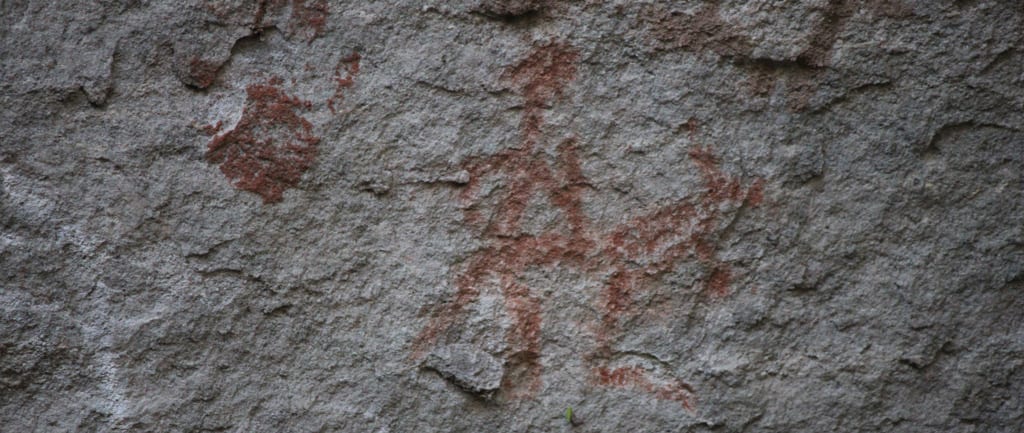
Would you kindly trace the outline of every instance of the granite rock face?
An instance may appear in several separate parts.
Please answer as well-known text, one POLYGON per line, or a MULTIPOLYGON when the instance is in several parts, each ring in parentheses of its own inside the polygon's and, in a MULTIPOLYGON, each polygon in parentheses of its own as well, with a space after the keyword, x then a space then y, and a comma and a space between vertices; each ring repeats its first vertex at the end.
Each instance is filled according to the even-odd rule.
POLYGON ((787 432, 1021 432, 1024 423, 1024 8, 1011 0, 573 1, 98 0, 61 2, 14 0, 0 3, 0 430, 4 432, 240 432, 578 431, 787 432))

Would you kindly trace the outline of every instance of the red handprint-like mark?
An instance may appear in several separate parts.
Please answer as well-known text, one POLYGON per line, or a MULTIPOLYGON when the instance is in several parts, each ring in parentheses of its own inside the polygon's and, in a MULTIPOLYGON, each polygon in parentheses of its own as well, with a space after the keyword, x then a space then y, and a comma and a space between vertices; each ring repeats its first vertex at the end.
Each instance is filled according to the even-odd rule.
POLYGON ((246 86, 247 100, 241 119, 233 129, 212 139, 208 146, 206 158, 209 162, 219 164, 222 172, 237 188, 259 194, 267 204, 281 201, 283 190, 297 185, 303 173, 310 167, 317 152, 316 146, 320 139, 312 134, 314 125, 298 114, 298 110, 309 110, 311 103, 286 94, 280 87, 284 80, 274 77, 265 82, 246 86))
MULTIPOLYGON (((285 81, 277 76, 262 82, 250 84, 246 87, 246 100, 240 120, 232 129, 212 138, 208 145, 206 156, 208 162, 220 165, 220 170, 236 188, 259 194, 265 203, 281 202, 285 189, 297 187, 304 172, 311 167, 318 152, 317 146, 321 138, 314 135, 314 125, 301 114, 313 109, 314 103, 287 94, 283 88, 285 81)), ((340 60, 334 71, 335 92, 324 103, 332 114, 337 114, 336 106, 344 101, 344 93, 354 85, 359 71, 360 54, 354 53, 340 60)), ((219 131, 222 121, 205 129, 208 134, 213 135, 219 131)))

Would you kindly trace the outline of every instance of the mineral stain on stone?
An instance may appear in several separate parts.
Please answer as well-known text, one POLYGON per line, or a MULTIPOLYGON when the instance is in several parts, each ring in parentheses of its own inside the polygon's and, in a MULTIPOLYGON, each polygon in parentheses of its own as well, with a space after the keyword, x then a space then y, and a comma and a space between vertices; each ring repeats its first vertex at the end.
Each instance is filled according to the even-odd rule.
POLYGON ((313 125, 297 112, 311 108, 311 103, 285 93, 280 87, 283 83, 282 79, 274 77, 263 83, 256 83, 246 86, 247 100, 241 118, 236 126, 225 133, 215 136, 208 145, 206 156, 208 162, 220 165, 220 169, 236 188, 259 194, 267 204, 281 201, 284 190, 295 187, 301 179, 303 173, 311 166, 316 155, 319 138, 313 135, 313 125))

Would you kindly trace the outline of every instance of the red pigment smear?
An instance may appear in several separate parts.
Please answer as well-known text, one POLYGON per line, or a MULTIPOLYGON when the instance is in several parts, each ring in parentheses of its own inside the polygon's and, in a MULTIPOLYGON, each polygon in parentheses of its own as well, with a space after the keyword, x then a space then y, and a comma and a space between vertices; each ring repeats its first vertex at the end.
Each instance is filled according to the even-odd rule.
POLYGON ((304 172, 311 166, 316 155, 319 138, 313 135, 312 124, 297 114, 297 110, 310 109, 311 103, 288 95, 279 87, 284 81, 275 77, 262 84, 251 84, 246 87, 247 101, 240 120, 233 129, 213 138, 209 144, 206 159, 211 163, 219 164, 222 172, 236 188, 255 193, 263 197, 264 203, 281 202, 283 190, 297 186, 304 172))
POLYGON ((339 61, 334 70, 334 79, 336 86, 334 95, 327 100, 328 107, 333 114, 337 114, 335 103, 341 103, 344 99, 344 91, 354 85, 356 76, 359 74, 361 56, 355 52, 339 61))
POLYGON ((201 129, 203 133, 209 136, 213 136, 220 132, 223 126, 223 121, 219 121, 215 124, 210 124, 202 126, 201 129))
POLYGON ((862 10, 874 16, 898 19, 913 15, 913 8, 897 0, 825 0, 817 9, 821 18, 814 24, 806 38, 808 46, 791 61, 785 62, 789 67, 781 68, 776 63, 753 55, 758 43, 749 37, 744 28, 722 19, 718 2, 707 2, 691 15, 668 6, 655 3, 642 9, 638 24, 647 30, 647 45, 660 50, 681 50, 698 53, 713 53, 733 61, 748 71, 747 85, 752 95, 765 97, 770 94, 778 82, 786 82, 787 108, 797 112, 807 110, 825 77, 826 68, 830 67, 834 48, 848 21, 862 10))
POLYGON ((622 367, 611 369, 604 367, 598 367, 593 370, 594 380, 600 385, 621 388, 632 388, 639 389, 652 394, 658 399, 679 402, 683 408, 692 412, 694 408, 693 399, 693 388, 684 382, 676 380, 664 385, 657 384, 649 378, 647 372, 639 367, 622 367))
MULTIPOLYGON (((744 33, 744 28, 721 19, 718 2, 708 2, 691 15, 656 3, 645 8, 640 15, 640 24, 648 29, 648 43, 655 48, 669 50, 678 49, 700 53, 711 52, 724 57, 742 60, 757 60, 752 56, 757 43, 744 33)), ((828 66, 832 51, 847 21, 862 8, 875 17, 904 18, 913 15, 913 9, 899 0, 827 0, 818 8, 821 18, 815 25, 806 39, 811 44, 797 56, 797 66, 816 68, 828 66)))
POLYGON ((829 65, 834 47, 845 27, 847 21, 863 8, 876 17, 905 18, 912 15, 912 9, 901 1, 893 0, 828 0, 821 10, 822 18, 808 39, 811 43, 809 47, 797 56, 799 61, 814 67, 824 67, 829 65))
POLYGON ((520 91, 525 98, 528 106, 533 107, 541 107, 546 106, 562 95, 565 87, 575 79, 577 70, 576 63, 580 54, 576 49, 566 44, 558 42, 551 42, 534 48, 529 55, 507 71, 503 77, 520 87, 520 91))
POLYGON ((529 55, 507 71, 504 78, 516 86, 525 99, 525 111, 521 125, 524 134, 523 147, 531 147, 539 137, 543 119, 543 109, 548 108, 555 99, 561 96, 566 86, 574 80, 576 75, 576 64, 580 55, 576 49, 566 44, 557 42, 551 42, 533 49, 529 55))
POLYGON ((501 384, 502 392, 510 399, 520 399, 533 397, 540 390, 542 385, 541 376, 543 368, 540 362, 540 353, 522 351, 511 354, 505 358, 506 368, 501 384))
MULTIPOLYGON (((732 277, 729 264, 718 259, 715 235, 727 204, 757 206, 762 200, 763 181, 757 180, 746 190, 740 181, 724 173, 710 147, 694 146, 689 155, 701 175, 703 187, 695 197, 670 203, 633 217, 623 224, 602 230, 583 212, 584 195, 591 185, 583 173, 578 140, 572 137, 555 146, 554 155, 549 155, 544 134, 544 112, 559 100, 576 75, 577 51, 562 43, 550 42, 537 48, 503 75, 524 98, 520 144, 491 155, 466 159, 461 166, 469 173, 469 182, 459 197, 464 209, 464 221, 478 231, 485 245, 471 255, 455 280, 456 298, 439 308, 413 344, 413 359, 418 359, 462 318, 466 305, 477 300, 482 289, 499 280, 507 314, 512 323, 505 336, 508 350, 505 356, 508 367, 503 387, 513 397, 528 397, 541 388, 542 301, 519 278, 530 269, 570 267, 605 280, 602 296, 598 303, 602 316, 594 353, 586 359, 599 363, 609 355, 624 316, 636 314, 633 304, 637 294, 647 289, 685 260, 698 260, 707 270, 702 290, 715 298, 728 295, 732 277), (528 204, 543 200, 560 213, 565 224, 537 234, 523 233, 522 226, 528 204), (481 183, 490 177, 501 183, 488 198, 480 197, 481 183)), ((689 408, 688 388, 680 385, 653 386, 639 370, 618 370, 605 372, 662 398, 679 401, 689 408)), ((698 130, 698 122, 692 118, 684 124, 692 141, 698 130)))
POLYGON ((760 178, 756 178, 751 184, 747 192, 745 199, 748 206, 753 207, 758 207, 764 202, 764 180, 760 178))
POLYGON ((684 125, 684 126, 688 133, 688 136, 691 141, 694 140, 696 135, 699 131, 699 122, 696 118, 690 117, 684 125))
POLYGON ((749 56, 755 45, 742 32, 740 28, 721 19, 718 2, 710 2, 705 4, 692 15, 673 10, 657 3, 643 9, 640 19, 647 24, 650 37, 649 43, 658 48, 670 50, 679 49, 698 52, 712 52, 725 57, 749 56))
POLYGON ((507 332, 506 339, 509 343, 511 354, 508 358, 507 366, 512 374, 507 374, 503 379, 502 389, 508 390, 516 397, 534 395, 540 388, 542 367, 539 361, 541 348, 541 311, 542 307, 539 299, 530 292, 529 288, 507 278, 504 284, 503 293, 506 308, 513 320, 513 325, 507 332))
MULTIPOLYGON (((259 0, 253 3, 247 1, 242 5, 227 5, 215 0, 208 0, 204 5, 206 9, 222 20, 234 23, 243 23, 249 26, 252 31, 257 34, 276 24, 266 22, 269 17, 279 13, 286 8, 290 8, 286 30, 291 35, 300 35, 310 42, 323 34, 329 12, 328 0, 259 0)), ((284 23, 279 23, 281 29, 285 28, 284 23)))
POLYGON ((329 12, 327 0, 316 0, 312 1, 300 0, 292 0, 292 6, 291 15, 289 21, 289 29, 294 34, 303 34, 306 38, 310 42, 323 34, 329 12))
POLYGON ((213 84, 222 65, 217 63, 204 60, 195 55, 189 62, 189 77, 194 85, 201 89, 205 89, 213 84))

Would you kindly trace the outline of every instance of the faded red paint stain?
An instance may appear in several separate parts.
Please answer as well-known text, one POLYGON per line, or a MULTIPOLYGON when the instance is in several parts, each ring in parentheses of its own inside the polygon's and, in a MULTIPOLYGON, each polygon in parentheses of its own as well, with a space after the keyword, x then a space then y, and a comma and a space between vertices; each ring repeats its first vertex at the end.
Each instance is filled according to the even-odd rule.
POLYGON ((290 35, 299 36, 310 42, 323 34, 329 13, 329 6, 327 0, 258 0, 254 2, 245 2, 241 4, 227 3, 216 0, 208 0, 203 6, 221 20, 235 24, 245 24, 255 33, 261 33, 268 28, 277 25, 290 35), (270 20, 287 10, 287 23, 275 23, 270 20))
POLYGON ((830 64, 833 49, 847 21, 855 15, 859 9, 863 8, 876 17, 905 18, 913 14, 912 8, 906 5, 902 0, 828 0, 822 10, 822 19, 808 39, 811 43, 809 47, 798 56, 798 61, 816 67, 825 67, 830 64))
POLYGON ((508 364, 518 371, 514 371, 503 378, 503 389, 521 389, 517 396, 529 396, 539 391, 541 385, 540 374, 542 367, 539 361, 541 346, 541 301, 530 292, 529 288, 513 281, 504 281, 502 285, 505 307, 512 317, 514 325, 507 331, 506 339, 509 343, 513 356, 508 360, 508 364))
POLYGON ((311 103, 286 94, 280 87, 284 81, 275 77, 264 83, 251 84, 246 87, 247 99, 241 118, 234 128, 213 138, 209 144, 206 156, 207 161, 220 165, 220 169, 236 188, 259 194, 266 203, 280 202, 284 189, 293 188, 298 184, 304 172, 311 167, 317 152, 318 137, 313 135, 313 125, 297 113, 311 108, 311 103))
MULTIPOLYGON (((591 187, 584 175, 576 138, 560 141, 551 156, 546 149, 551 147, 544 133, 544 113, 560 100, 577 73, 578 51, 565 44, 552 42, 535 48, 501 77, 524 97, 520 145, 487 156, 470 158, 461 164, 471 177, 459 197, 464 207, 464 221, 479 232, 486 245, 471 255, 455 279, 456 293, 452 300, 438 309, 413 344, 413 358, 419 358, 444 335, 447 330, 463 319, 465 307, 478 299, 481 289, 498 282, 511 324, 505 335, 508 350, 505 356, 509 372, 502 388, 514 397, 529 397, 541 388, 542 300, 519 280, 528 269, 571 267, 606 281, 598 303, 602 316, 593 353, 586 357, 597 372, 615 372, 605 367, 624 316, 640 313, 633 307, 636 296, 684 261, 697 260, 707 269, 701 290, 713 296, 727 296, 733 275, 729 264, 717 258, 716 233, 726 207, 739 205, 758 206, 764 196, 760 179, 747 186, 720 170, 718 160, 708 147, 696 146, 689 155, 701 176, 703 186, 694 199, 681 200, 635 216, 612 228, 597 227, 583 210, 584 195, 591 187), (521 230, 527 206, 540 200, 560 212, 564 226, 534 235, 521 230), (482 181, 496 178, 502 185, 491 194, 497 201, 481 197, 482 181)), ((639 369, 630 373, 608 373, 628 376, 628 382, 661 398, 679 401, 687 408, 693 408, 681 385, 654 386, 639 369)), ((684 125, 692 138, 698 133, 698 122, 692 118, 684 125)))
POLYGON ((695 13, 689 14, 658 4, 644 8, 639 23, 647 29, 649 45, 662 50, 681 50, 700 53, 711 52, 732 60, 748 72, 747 87, 754 96, 767 96, 779 82, 784 83, 788 109, 802 111, 808 108, 823 80, 825 69, 830 66, 834 47, 848 20, 862 8, 875 17, 904 18, 914 15, 912 8, 900 0, 827 0, 819 9, 821 18, 806 38, 810 45, 790 61, 773 61, 755 58, 754 53, 757 43, 748 36, 744 29, 721 19, 718 1, 705 2, 695 13))
POLYGON ((672 380, 664 384, 655 383, 648 372, 638 367, 620 367, 612 369, 607 367, 598 367, 593 370, 593 381, 600 385, 621 388, 635 388, 653 394, 657 399, 679 402, 683 408, 693 411, 694 407, 693 388, 684 382, 677 380, 672 380))
POLYGON ((329 12, 327 0, 316 0, 312 1, 300 0, 261 0, 257 3, 252 26, 255 31, 260 32, 269 25, 265 23, 265 19, 268 14, 277 13, 290 5, 290 14, 288 20, 287 29, 290 34, 303 36, 308 42, 322 35, 329 12))
POLYGON ((303 35, 309 42, 323 34, 329 12, 329 9, 327 0, 315 0, 311 1, 299 0, 291 0, 292 8, 289 23, 289 28, 292 33, 303 35))
MULTIPOLYGON (((640 21, 649 30, 651 44, 660 49, 672 50, 677 49, 696 52, 713 52, 724 57, 750 59, 756 44, 741 27, 730 23, 721 18, 718 1, 705 2, 695 13, 690 14, 661 5, 654 5, 644 8, 640 21)), ((875 17, 904 18, 914 15, 912 8, 898 0, 827 0, 823 5, 813 7, 820 12, 821 18, 808 36, 809 46, 797 56, 797 64, 811 67, 828 67, 832 50, 847 21, 863 8, 875 17)))
POLYGON ((746 204, 752 207, 759 207, 764 201, 764 179, 760 178, 755 178, 752 182, 748 190, 745 198, 746 204))
POLYGON ((209 136, 213 136, 219 133, 223 126, 223 121, 219 121, 215 124, 202 125, 201 129, 203 133, 209 136))
POLYGON ((683 126, 688 133, 688 137, 692 142, 699 131, 699 121, 695 118, 690 117, 683 126))
POLYGON ((195 86, 201 89, 205 89, 211 86, 216 79, 222 64, 204 60, 195 55, 189 62, 189 78, 195 86))
MULTIPOLYGON (((598 335, 603 347, 615 335, 620 318, 631 311, 634 294, 663 276, 685 260, 697 260, 708 270, 702 290, 709 295, 721 297, 729 294, 732 277, 730 265, 718 259, 714 236, 721 220, 723 207, 732 204, 744 204, 751 207, 759 206, 763 200, 762 181, 757 179, 748 187, 744 188, 740 181, 720 171, 717 159, 708 148, 698 147, 690 150, 689 155, 702 175, 704 189, 696 200, 679 202, 633 218, 629 223, 613 228, 599 243, 605 246, 600 257, 604 259, 606 267, 613 269, 605 290, 605 312, 602 331, 598 335)), ((687 124, 689 130, 695 131, 698 125, 691 119, 687 124)))
POLYGON ((344 91, 354 85, 356 76, 359 74, 361 57, 359 53, 353 52, 352 54, 340 60, 334 71, 335 91, 332 97, 328 98, 327 103, 328 107, 332 113, 337 114, 335 104, 344 100, 344 91))
POLYGON ((693 15, 671 10, 661 5, 654 5, 644 9, 641 19, 647 24, 654 45, 662 49, 680 49, 697 52, 711 51, 726 57, 748 55, 753 48, 753 42, 742 33, 740 29, 721 19, 717 2, 704 3, 693 15))

